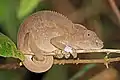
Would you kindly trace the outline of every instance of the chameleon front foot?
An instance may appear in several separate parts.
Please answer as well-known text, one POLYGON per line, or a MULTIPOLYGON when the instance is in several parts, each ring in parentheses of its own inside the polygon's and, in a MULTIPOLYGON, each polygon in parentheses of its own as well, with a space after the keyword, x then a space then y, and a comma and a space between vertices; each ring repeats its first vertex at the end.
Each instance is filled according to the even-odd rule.
POLYGON ((70 57, 70 53, 63 51, 62 50, 62 54, 64 54, 64 56, 66 59, 70 57))
POLYGON ((62 50, 56 49, 58 50, 52 51, 56 54, 55 57, 58 58, 63 58, 65 56, 62 54, 62 50))
POLYGON ((37 59, 35 56, 31 55, 25 55, 25 60, 23 62, 24 66, 29 70, 32 72, 39 73, 46 72, 47 71, 52 67, 53 63, 53 56, 42 56, 42 58, 37 59))
POLYGON ((61 58, 65 57, 66 59, 70 57, 70 53, 64 51, 57 49, 59 50, 55 50, 54 53, 56 54, 55 57, 57 58, 61 58))
POLYGON ((56 54, 55 57, 60 58, 61 58, 65 57, 66 59, 70 57, 70 53, 73 57, 73 58, 77 58, 77 53, 74 51, 76 50, 71 47, 67 46, 63 49, 65 50, 60 50, 58 49, 54 51, 52 51, 56 54))
POLYGON ((77 58, 77 52, 76 54, 75 49, 69 46, 66 46, 64 49, 64 53, 66 57, 69 56, 70 58, 70 54, 74 57, 72 58, 77 58), (68 54, 69 54, 69 55, 68 56, 68 54))

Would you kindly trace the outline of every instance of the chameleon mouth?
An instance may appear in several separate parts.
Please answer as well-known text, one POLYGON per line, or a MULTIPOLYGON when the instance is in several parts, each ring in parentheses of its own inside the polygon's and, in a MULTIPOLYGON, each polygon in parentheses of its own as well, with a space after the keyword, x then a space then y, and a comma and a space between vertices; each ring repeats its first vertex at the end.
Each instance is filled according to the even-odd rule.
POLYGON ((99 49, 103 48, 103 45, 104 47, 103 41, 99 40, 96 40, 96 46, 100 48, 99 49))

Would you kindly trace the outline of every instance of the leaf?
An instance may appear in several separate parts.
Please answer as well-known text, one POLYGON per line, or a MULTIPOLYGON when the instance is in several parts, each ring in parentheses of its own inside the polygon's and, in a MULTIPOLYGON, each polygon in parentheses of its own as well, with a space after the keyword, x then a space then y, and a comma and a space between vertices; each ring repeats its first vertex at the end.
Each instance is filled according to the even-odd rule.
POLYGON ((20 3, 20 5, 17 16, 18 16, 19 19, 23 18, 25 16, 31 12, 32 12, 33 9, 38 5, 40 0, 21 0, 20 3))
POLYGON ((24 55, 22 54, 23 53, 18 50, 17 49, 16 45, 14 44, 12 40, 11 40, 6 36, 4 34, 0 33, 0 56, 4 57, 8 57, 19 58, 22 62, 24 59, 24 55))

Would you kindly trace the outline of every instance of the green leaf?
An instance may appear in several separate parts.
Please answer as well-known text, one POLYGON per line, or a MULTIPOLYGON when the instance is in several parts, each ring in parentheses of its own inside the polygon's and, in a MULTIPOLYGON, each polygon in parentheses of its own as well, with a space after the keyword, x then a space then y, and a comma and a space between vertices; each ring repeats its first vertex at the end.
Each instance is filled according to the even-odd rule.
POLYGON ((33 9, 38 5, 40 0, 21 0, 20 2, 20 6, 18 12, 18 18, 20 19, 27 15, 31 12, 32 12, 33 9))
POLYGON ((13 41, 6 36, 4 34, 0 33, 0 56, 5 57, 11 57, 20 59, 22 61, 24 60, 24 56, 19 50, 18 51, 16 46, 13 42, 13 41))

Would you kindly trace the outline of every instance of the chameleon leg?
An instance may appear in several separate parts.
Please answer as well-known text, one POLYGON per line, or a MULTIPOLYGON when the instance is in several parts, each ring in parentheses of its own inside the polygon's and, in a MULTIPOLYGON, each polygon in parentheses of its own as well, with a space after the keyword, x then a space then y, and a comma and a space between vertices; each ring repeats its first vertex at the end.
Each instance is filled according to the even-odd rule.
POLYGON ((55 57, 58 58, 63 58, 64 55, 62 54, 62 50, 56 49, 58 50, 52 51, 56 54, 55 57))
POLYGON ((69 53, 74 57, 72 58, 77 58, 77 54, 75 49, 73 47, 72 49, 72 53, 69 53))
MULTIPOLYGON (((62 53, 59 53, 63 56, 65 56, 65 58, 69 58, 71 53, 72 57, 73 55, 73 58, 76 58, 77 57, 77 53, 75 53, 75 49, 70 46, 64 43, 67 42, 63 40, 67 40, 68 37, 62 36, 57 36, 59 37, 55 37, 50 40, 51 44, 57 48, 58 49, 62 51, 62 53), (62 40, 61 41, 61 39, 62 39, 62 40)), ((57 55, 57 54, 56 53, 56 55, 57 55)))
POLYGON ((57 36, 59 37, 55 37, 50 40, 51 44, 57 48, 57 50, 53 51, 56 53, 56 57, 59 58, 64 58, 62 57, 69 58, 70 57, 70 53, 65 51, 65 49, 66 45, 65 45, 59 40, 62 40, 60 39, 64 37, 61 36, 57 36))
POLYGON ((75 49, 67 45, 65 46, 67 47, 65 47, 63 52, 62 52, 65 56, 65 58, 69 58, 70 57, 70 53, 73 57, 73 58, 77 58, 77 52, 76 54, 75 49))
POLYGON ((32 38, 32 35, 31 38, 29 33, 29 37, 28 40, 24 40, 26 41, 28 46, 27 47, 26 49, 30 48, 30 51, 34 54, 32 55, 28 55, 26 54, 30 52, 28 51, 25 55, 25 60, 23 62, 24 66, 29 70, 33 72, 38 73, 44 72, 48 70, 52 67, 53 63, 53 56, 45 56, 41 55, 45 53, 42 53, 42 52, 36 45, 32 38))
POLYGON ((32 41, 30 44, 30 48, 32 53, 34 53, 33 59, 34 58, 39 61, 43 61, 44 60, 44 56, 42 55, 46 52, 44 52, 38 48, 36 44, 32 41))
POLYGON ((68 52, 63 51, 61 52, 65 55, 64 56, 66 59, 70 57, 70 53, 68 52))
POLYGON ((63 55, 66 59, 70 57, 70 53, 73 57, 73 58, 77 58, 77 54, 74 48, 71 47, 67 45, 66 46, 64 49, 63 51, 62 49, 62 53, 63 55))

